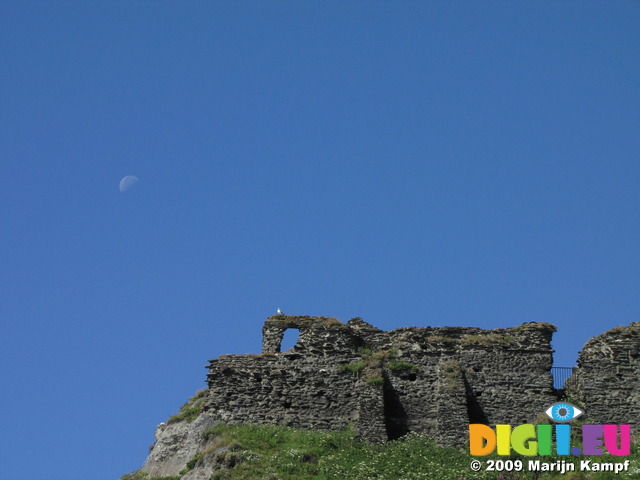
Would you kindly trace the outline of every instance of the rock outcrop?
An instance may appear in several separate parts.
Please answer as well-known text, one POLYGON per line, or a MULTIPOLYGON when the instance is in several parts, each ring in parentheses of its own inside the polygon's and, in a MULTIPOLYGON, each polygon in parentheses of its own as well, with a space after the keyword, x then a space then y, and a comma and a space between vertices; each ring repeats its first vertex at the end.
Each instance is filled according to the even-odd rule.
POLYGON ((189 461, 193 459, 196 454, 207 446, 208 442, 204 436, 205 431, 212 426, 219 422, 211 416, 206 414, 201 414, 193 422, 179 421, 168 424, 160 424, 156 430, 156 441, 150 450, 149 456, 141 469, 142 472, 148 473, 150 477, 177 476, 185 467, 189 461))

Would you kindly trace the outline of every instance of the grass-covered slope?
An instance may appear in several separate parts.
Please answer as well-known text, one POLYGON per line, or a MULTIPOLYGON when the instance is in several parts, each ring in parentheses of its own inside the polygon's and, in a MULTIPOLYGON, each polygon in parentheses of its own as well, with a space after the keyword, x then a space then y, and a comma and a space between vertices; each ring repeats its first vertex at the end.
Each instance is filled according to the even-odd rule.
MULTIPOLYGON (((586 479, 601 480, 615 478, 640 478, 640 455, 635 444, 631 457, 589 457, 595 462, 620 462, 627 459, 631 460, 631 472, 615 475, 611 472, 579 472, 560 474, 525 472, 511 473, 489 472, 471 472, 470 463, 475 458, 460 450, 440 448, 423 435, 410 434, 399 440, 380 445, 373 445, 357 440, 352 432, 319 433, 268 425, 232 426, 218 425, 206 431, 205 436, 210 442, 207 448, 197 454, 177 477, 163 477, 163 480, 174 480, 194 478, 207 478, 211 480, 302 480, 314 479, 325 480, 463 480, 485 479, 498 480, 558 479, 571 480, 586 479)), ((161 480, 139 472, 123 476, 121 480, 161 480)), ((535 457, 542 461, 551 462, 561 459, 578 463, 580 458, 554 457, 535 457)), ((530 458, 519 457, 526 464, 530 458)), ((487 458, 478 458, 486 465, 487 458)), ((496 459, 506 457, 490 457, 496 459)))

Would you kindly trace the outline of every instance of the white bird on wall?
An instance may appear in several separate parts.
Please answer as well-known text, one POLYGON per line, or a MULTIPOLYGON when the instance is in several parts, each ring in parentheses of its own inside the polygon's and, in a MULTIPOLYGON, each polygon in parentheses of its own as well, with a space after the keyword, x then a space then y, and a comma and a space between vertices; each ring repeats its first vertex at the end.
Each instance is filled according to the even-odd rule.
POLYGON ((282 315, 283 313, 280 308, 277 308, 277 313, 278 315, 282 315))

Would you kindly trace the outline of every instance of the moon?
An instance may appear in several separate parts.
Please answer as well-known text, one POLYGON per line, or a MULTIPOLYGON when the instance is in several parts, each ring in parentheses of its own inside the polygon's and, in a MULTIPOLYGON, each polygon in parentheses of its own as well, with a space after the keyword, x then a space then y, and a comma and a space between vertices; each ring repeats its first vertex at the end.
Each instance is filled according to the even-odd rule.
POLYGON ((138 177, 131 175, 127 175, 120 180, 119 184, 119 188, 120 192, 124 192, 128 190, 134 186, 138 181, 138 177))

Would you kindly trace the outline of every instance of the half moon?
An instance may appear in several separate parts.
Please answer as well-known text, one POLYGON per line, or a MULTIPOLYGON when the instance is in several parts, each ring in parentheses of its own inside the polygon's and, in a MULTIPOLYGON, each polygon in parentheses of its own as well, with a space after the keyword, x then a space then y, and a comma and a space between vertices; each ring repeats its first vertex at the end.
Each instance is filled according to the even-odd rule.
POLYGON ((119 191, 124 192, 131 188, 134 184, 138 182, 138 177, 131 175, 127 175, 120 180, 119 185, 119 191))

